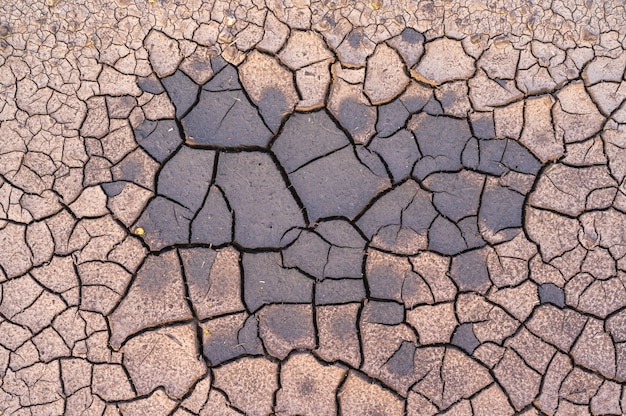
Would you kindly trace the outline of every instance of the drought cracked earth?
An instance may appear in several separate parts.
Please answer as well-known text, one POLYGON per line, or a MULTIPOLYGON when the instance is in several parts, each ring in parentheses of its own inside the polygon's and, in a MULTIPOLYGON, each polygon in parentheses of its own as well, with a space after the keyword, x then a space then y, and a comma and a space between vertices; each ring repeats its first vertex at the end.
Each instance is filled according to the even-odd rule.
POLYGON ((383 2, 249 1, 115 1, 101 4, 47 0, 34 5, 0 5, 0 226, 0 415, 565 415, 617 415, 626 413, 626 38, 623 5, 610 3, 538 2, 485 4, 418 1, 383 2))

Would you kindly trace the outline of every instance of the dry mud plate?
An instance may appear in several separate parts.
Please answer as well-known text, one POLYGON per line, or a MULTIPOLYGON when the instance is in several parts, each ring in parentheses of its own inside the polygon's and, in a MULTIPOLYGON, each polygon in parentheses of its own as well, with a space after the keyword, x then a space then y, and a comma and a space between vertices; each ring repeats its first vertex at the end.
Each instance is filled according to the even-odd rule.
POLYGON ((499 2, 396 1, 294 1, 47 0, 0 3, 0 415, 355 415, 526 415, 620 415, 626 413, 626 12, 621 2, 499 2))

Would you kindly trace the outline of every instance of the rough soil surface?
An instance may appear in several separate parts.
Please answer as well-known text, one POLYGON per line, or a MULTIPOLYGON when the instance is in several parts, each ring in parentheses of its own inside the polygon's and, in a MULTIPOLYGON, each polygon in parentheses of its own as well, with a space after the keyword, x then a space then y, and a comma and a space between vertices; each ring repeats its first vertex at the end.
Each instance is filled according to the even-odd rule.
POLYGON ((622 1, 483 1, 147 0, 17 0, 0 4, 0 415, 456 415, 618 415, 626 413, 626 12, 622 1))

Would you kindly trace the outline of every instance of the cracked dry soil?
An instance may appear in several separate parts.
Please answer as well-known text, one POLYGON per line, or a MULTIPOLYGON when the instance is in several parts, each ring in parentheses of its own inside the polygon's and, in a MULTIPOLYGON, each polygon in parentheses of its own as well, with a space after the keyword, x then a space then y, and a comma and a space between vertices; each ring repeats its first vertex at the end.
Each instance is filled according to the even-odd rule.
POLYGON ((9 415, 504 415, 620 415, 626 413, 626 13, 620 1, 513 2, 383 1, 248 0, 240 1, 48 0, 0 4, 0 415, 9 415))

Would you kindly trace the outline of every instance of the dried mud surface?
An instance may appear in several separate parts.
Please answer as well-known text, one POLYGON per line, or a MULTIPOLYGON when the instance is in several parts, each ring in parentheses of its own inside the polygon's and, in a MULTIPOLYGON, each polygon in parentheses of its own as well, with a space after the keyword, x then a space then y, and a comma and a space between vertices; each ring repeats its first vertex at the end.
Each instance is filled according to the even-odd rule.
POLYGON ((626 413, 626 14, 622 2, 540 1, 309 1, 48 0, 0 4, 0 415, 618 415, 626 413))

